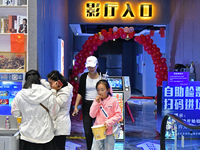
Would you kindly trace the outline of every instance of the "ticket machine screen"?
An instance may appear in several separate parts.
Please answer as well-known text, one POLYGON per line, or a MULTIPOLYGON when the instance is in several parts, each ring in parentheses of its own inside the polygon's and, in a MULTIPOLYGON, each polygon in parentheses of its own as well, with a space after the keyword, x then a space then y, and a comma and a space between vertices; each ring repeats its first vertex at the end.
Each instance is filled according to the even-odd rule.
POLYGON ((1 81, 3 82, 0 82, 0 115, 11 115, 11 104, 13 100, 16 95, 22 88, 22 82, 5 81, 1 81))
POLYGON ((111 86, 113 91, 123 91, 123 86, 122 77, 108 77, 108 81, 110 85, 111 86))

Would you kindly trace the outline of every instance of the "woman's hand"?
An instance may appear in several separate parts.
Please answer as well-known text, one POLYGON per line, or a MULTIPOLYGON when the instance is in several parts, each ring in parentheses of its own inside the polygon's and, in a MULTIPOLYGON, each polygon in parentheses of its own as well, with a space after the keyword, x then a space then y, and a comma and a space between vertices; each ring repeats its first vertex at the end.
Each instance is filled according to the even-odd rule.
POLYGON ((72 116, 74 116, 78 115, 78 108, 76 107, 74 107, 74 112, 73 110, 72 116))
POLYGON ((100 95, 97 95, 95 99, 97 103, 100 103, 101 97, 100 95))

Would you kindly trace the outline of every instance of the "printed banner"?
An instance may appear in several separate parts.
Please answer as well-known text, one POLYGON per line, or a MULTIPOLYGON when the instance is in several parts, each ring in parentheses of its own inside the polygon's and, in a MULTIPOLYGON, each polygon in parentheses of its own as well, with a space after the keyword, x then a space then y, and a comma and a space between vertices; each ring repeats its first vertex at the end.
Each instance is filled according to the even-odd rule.
MULTIPOLYGON (((200 125, 200 114, 199 116, 200 108, 200 81, 190 81, 188 86, 169 86, 165 80, 163 83, 163 91, 162 96, 163 94, 162 101, 162 115, 164 118, 164 115, 169 114, 167 113, 173 114, 179 117, 186 122, 190 124, 196 125, 200 125)), ((177 123, 178 135, 192 135, 193 138, 198 136, 199 138, 200 132, 200 131, 194 131, 190 134, 190 130, 183 126, 177 123)), ((171 125, 175 122, 171 121, 171 125)))

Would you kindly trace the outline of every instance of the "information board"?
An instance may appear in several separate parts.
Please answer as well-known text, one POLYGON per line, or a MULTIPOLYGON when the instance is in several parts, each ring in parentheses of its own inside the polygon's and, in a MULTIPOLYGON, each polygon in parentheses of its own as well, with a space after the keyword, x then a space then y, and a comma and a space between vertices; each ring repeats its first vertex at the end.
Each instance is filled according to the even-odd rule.
POLYGON ((187 86, 189 83, 189 72, 169 72, 168 75, 168 85, 171 86, 187 86))
MULTIPOLYGON (((169 86, 167 81, 164 81, 163 83, 162 96, 163 94, 162 101, 162 117, 168 113, 173 114, 179 117, 186 122, 190 124, 196 125, 200 125, 200 114, 199 116, 200 108, 200 81, 194 81, 196 82, 190 81, 189 80, 189 85, 185 86, 169 86)), ((178 131, 178 135, 191 135, 190 130, 179 124, 178 125, 177 127, 178 131)), ((196 131, 193 131, 192 136, 193 134, 193 138, 200 135, 200 131, 196 131)))

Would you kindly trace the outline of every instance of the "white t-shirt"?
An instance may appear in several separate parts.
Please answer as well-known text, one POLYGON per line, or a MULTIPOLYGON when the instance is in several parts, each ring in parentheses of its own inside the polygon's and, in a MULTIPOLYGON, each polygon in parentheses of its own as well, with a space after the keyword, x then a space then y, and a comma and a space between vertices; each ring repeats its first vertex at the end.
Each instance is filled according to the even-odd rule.
POLYGON ((100 76, 96 79, 91 79, 87 74, 86 81, 86 93, 85 98, 86 100, 90 100, 93 101, 96 97, 98 94, 96 88, 96 83, 100 80, 100 76))

